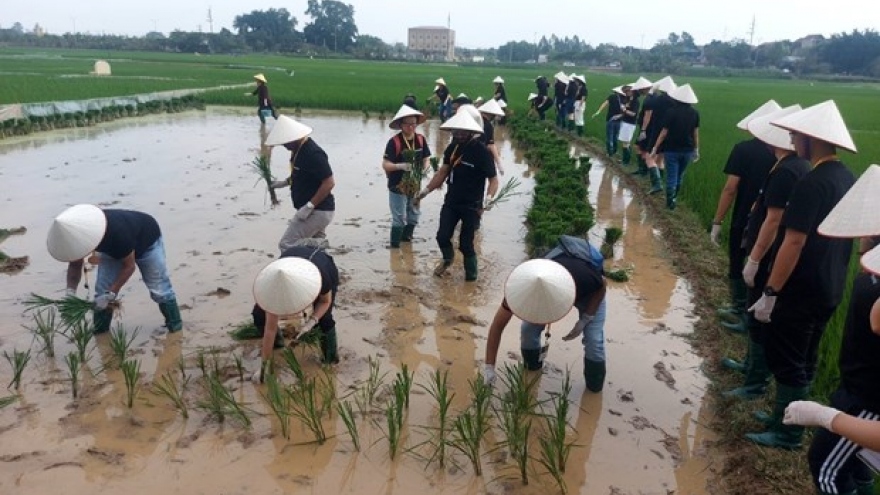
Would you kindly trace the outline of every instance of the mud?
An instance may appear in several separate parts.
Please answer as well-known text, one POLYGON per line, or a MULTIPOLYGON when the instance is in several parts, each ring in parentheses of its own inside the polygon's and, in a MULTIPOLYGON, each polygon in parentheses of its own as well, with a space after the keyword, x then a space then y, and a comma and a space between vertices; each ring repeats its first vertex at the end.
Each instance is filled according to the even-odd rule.
MULTIPOLYGON (((227 356, 239 354, 250 371, 256 368, 257 344, 233 342, 226 333, 250 316, 252 281, 257 272, 277 254, 277 242, 292 212, 289 197, 281 193, 282 206, 271 208, 265 190, 247 164, 259 153, 261 133, 252 112, 213 107, 204 112, 157 116, 0 142, 1 225, 24 225, 28 233, 5 240, 5 251, 30 256, 30 264, 16 275, 0 275, 0 346, 7 352, 32 346, 31 319, 20 302, 31 292, 54 297, 63 294, 65 266, 51 259, 44 247, 50 219, 68 205, 84 202, 150 212, 163 228, 170 269, 187 328, 182 334, 166 335, 158 309, 135 276, 124 289, 122 321, 129 330, 139 328, 132 354, 141 361, 144 386, 132 410, 125 407, 122 373, 108 365, 113 360, 106 334, 93 343, 79 399, 73 401, 62 358, 74 347, 59 336, 54 360, 36 354, 25 373, 19 400, 0 411, 0 493, 251 493, 556 493, 556 485, 534 461, 530 486, 522 487, 511 464, 495 453, 484 456, 484 476, 476 478, 464 457, 445 471, 427 465, 418 447, 435 415, 429 396, 416 387, 406 421, 404 444, 411 449, 390 462, 382 427, 368 418, 360 420, 362 452, 355 452, 341 420, 326 421, 332 438, 318 447, 295 420, 291 441, 285 440, 258 387, 240 381, 227 356), (177 368, 182 358, 188 374, 197 374, 196 354, 211 347, 224 363, 228 387, 255 412, 250 430, 231 422, 221 423, 194 409, 185 421, 166 400, 149 392, 149 381, 177 368)), ((437 193, 426 198, 414 242, 391 252, 386 247, 390 224, 380 156, 390 132, 385 121, 335 113, 306 113, 301 118, 315 129, 313 139, 328 152, 336 180, 337 212, 327 234, 343 279, 336 311, 342 362, 332 370, 340 397, 367 379, 370 356, 391 376, 405 363, 423 385, 435 369, 448 370, 454 412, 467 405, 468 385, 483 357, 487 327, 501 299, 502 283, 511 269, 526 258, 522 221, 530 196, 517 196, 487 214, 477 240, 481 280, 466 285, 460 255, 446 278, 430 275, 440 255, 433 239, 442 197, 437 193)), ((701 363, 685 339, 693 324, 689 283, 675 276, 647 214, 611 171, 594 161, 589 194, 597 209, 596 243, 611 224, 625 229, 611 264, 631 270, 629 283, 610 285, 607 328, 608 377, 603 394, 584 392, 581 349, 554 336, 540 387, 540 397, 559 390, 566 368, 573 378, 571 425, 576 432, 565 478, 570 494, 704 494, 715 467, 707 449, 712 438, 703 404, 706 382, 699 369, 701 363)), ((500 128, 497 134, 507 177, 519 177, 525 194, 531 189, 533 173, 500 128)), ((514 362, 518 355, 518 332, 514 321, 503 337, 499 363, 514 362)), ((422 128, 434 153, 441 153, 447 136, 432 122, 422 128)), ((287 151, 272 151, 272 168, 278 178, 286 176, 287 151)), ((310 374, 318 371, 317 354, 309 349, 297 351, 310 374)), ((9 364, 0 362, 0 382, 9 380, 9 364)), ((575 323, 570 314, 557 328, 575 323)), ((500 439, 494 431, 486 447, 500 439)))

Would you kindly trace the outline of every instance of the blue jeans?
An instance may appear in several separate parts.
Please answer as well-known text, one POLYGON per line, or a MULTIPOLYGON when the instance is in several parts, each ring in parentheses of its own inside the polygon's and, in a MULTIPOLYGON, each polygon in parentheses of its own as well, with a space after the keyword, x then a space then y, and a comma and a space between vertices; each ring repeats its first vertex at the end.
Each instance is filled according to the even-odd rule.
POLYGON ((678 192, 681 186, 683 176, 687 168, 693 157, 693 151, 687 151, 683 152, 664 152, 664 157, 666 172, 666 184, 667 206, 674 209, 678 192))
POLYGON ((438 109, 440 118, 442 123, 449 119, 452 115, 452 104, 450 99, 446 102, 441 102, 438 109))
POLYGON ((258 115, 261 122, 261 123, 265 123, 266 119, 269 117, 274 117, 274 114, 273 109, 269 108, 260 108, 262 109, 258 109, 258 115))
POLYGON ((620 119, 606 120, 606 151, 608 155, 614 155, 617 150, 620 127, 621 122, 620 119))
MULTIPOLYGON (((150 293, 151 299, 158 304, 176 301, 176 296, 169 278, 166 263, 166 258, 162 236, 139 257, 135 261, 141 273, 142 278, 150 293)), ((97 272, 97 278, 95 287, 96 295, 100 295, 108 291, 117 278, 122 268, 122 260, 118 260, 105 254, 101 254, 97 272)))
POLYGON ((392 217, 392 227, 402 227, 408 225, 417 225, 420 217, 420 209, 413 204, 413 199, 403 194, 389 191, 389 205, 392 217))
MULTIPOLYGON (((586 328, 582 335, 582 343, 586 359, 597 362, 605 362, 604 333, 604 326, 606 318, 606 301, 604 298, 598 308, 595 317, 586 328)), ((523 321, 521 327, 521 349, 538 350, 541 348, 541 336, 544 330, 545 326, 531 323, 523 321)), ((579 316, 582 314, 579 310, 579 316)))

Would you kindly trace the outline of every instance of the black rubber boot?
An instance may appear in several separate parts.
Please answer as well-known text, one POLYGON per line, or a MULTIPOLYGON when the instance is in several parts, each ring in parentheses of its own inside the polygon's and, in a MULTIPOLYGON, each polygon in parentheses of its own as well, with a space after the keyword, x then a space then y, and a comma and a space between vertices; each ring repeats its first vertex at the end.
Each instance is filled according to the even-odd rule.
POLYGON ((666 192, 666 205, 667 209, 672 210, 676 209, 677 203, 677 195, 675 189, 667 187, 666 192))
POLYGON ((476 255, 472 256, 468 256, 464 257, 465 279, 467 281, 476 281, 478 277, 478 259, 476 255))
POLYGON ((723 397, 750 400, 762 398, 766 393, 769 381, 771 375, 766 363, 765 350, 763 345, 750 339, 747 355, 748 356, 744 382, 742 386, 722 393, 723 397))
POLYGON ((403 227, 402 236, 400 240, 402 242, 412 242, 414 231, 416 225, 407 225, 403 227))
POLYGON ((584 134, 584 126, 576 126, 576 132, 578 136, 582 137, 584 134))
POLYGON ((182 320, 176 299, 172 299, 170 300, 159 304, 160 311, 165 319, 165 326, 171 334, 183 329, 182 320))
POLYGON ((747 439, 757 444, 769 447, 791 450, 800 448, 804 432, 804 427, 797 425, 786 425, 782 423, 785 409, 791 402, 806 399, 810 387, 792 387, 776 382, 776 395, 770 424, 766 432, 745 434, 747 439))
POLYGON ((334 327, 322 333, 320 337, 320 344, 322 355, 322 362, 325 364, 335 364, 339 363, 337 338, 336 329, 334 327))
POLYGON ((644 159, 641 154, 637 154, 637 170, 633 171, 632 174, 637 175, 648 175, 648 168, 646 163, 644 159))
POLYGON ((651 184, 651 188, 648 193, 648 194, 652 195, 663 191, 661 178, 659 169, 657 167, 653 167, 648 169, 648 173, 650 178, 651 184))
POLYGON ((631 155, 632 155, 630 147, 626 147, 622 149, 622 163, 626 165, 629 165, 631 160, 631 155))
POLYGON ((93 334, 102 334, 108 332, 112 321, 113 311, 112 309, 106 309, 104 310, 94 310, 93 315, 93 334))
POLYGON ((594 361, 584 358, 584 373, 586 388, 590 391, 596 393, 601 392, 603 388, 606 375, 606 361, 594 361))
POLYGON ((521 349, 522 354, 524 363, 526 369, 530 371, 536 371, 542 369, 543 363, 540 356, 541 352, 540 349, 521 349))
POLYGON ((390 236, 390 248, 399 248, 400 244, 403 234, 404 227, 391 227, 390 236))
POLYGON ((441 248, 442 259, 435 268, 434 275, 439 277, 443 275, 446 271, 452 264, 454 259, 454 251, 452 247, 445 248, 441 248))

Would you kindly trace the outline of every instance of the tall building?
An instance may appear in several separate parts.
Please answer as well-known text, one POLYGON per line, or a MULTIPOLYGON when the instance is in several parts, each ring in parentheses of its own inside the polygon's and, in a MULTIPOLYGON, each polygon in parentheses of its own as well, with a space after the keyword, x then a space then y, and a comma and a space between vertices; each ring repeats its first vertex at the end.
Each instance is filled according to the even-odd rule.
POLYGON ((455 56, 455 31, 446 27, 426 26, 414 27, 408 29, 408 49, 410 57, 428 60, 436 60, 453 61, 455 56))

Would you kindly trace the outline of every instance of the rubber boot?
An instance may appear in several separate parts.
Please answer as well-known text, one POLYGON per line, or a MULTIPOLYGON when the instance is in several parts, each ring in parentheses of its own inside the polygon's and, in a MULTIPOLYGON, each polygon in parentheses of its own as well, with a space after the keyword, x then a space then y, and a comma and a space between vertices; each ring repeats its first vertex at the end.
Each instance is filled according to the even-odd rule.
POLYGON ((102 334, 108 332, 112 321, 113 311, 112 309, 106 309, 104 310, 95 310, 93 313, 93 335, 102 334))
POLYGON ((768 447, 791 450, 800 449, 805 427, 797 425, 786 425, 782 423, 785 409, 791 402, 806 399, 809 387, 792 387, 776 382, 776 395, 770 424, 766 432, 746 434, 746 438, 754 443, 768 447))
POLYGON ((541 360, 540 353, 541 353, 540 349, 521 349, 522 354, 525 368, 530 371, 534 371, 541 370, 543 366, 543 362, 541 360))
POLYGON ((170 333, 174 333, 183 329, 182 321, 178 305, 176 299, 172 299, 170 300, 159 304, 160 311, 165 319, 165 325, 169 332, 170 333))
POLYGON ((667 187, 666 192, 666 205, 667 209, 671 210, 675 210, 677 203, 676 192, 674 188, 667 187))
POLYGON ((567 129, 569 132, 573 132, 575 129, 574 121, 572 120, 568 120, 567 123, 567 129))
POLYGON ((641 154, 637 154, 637 169, 631 173, 634 175, 648 175, 648 169, 647 164, 641 154))
POLYGON ((446 248, 441 248, 441 251, 443 258, 438 264, 435 268, 434 275, 439 277, 443 275, 446 271, 452 264, 454 259, 454 251, 451 246, 446 248))
POLYGON ((467 281, 476 281, 478 277, 478 259, 476 255, 464 257, 465 279, 467 281))
POLYGON ((335 364, 339 363, 337 337, 335 326, 334 327, 322 333, 320 337, 320 346, 322 354, 322 363, 327 364, 335 364))
POLYGON ((721 365, 725 368, 736 372, 743 373, 747 372, 748 364, 748 356, 745 357, 747 358, 742 361, 739 361, 735 359, 726 357, 721 360, 721 365))
POLYGON ((576 131, 577 135, 581 137, 584 136, 584 126, 576 126, 576 131))
POLYGON ((629 165, 631 160, 632 155, 630 147, 626 147, 622 149, 622 163, 625 165, 629 165))
POLYGON ((586 388, 590 391, 596 393, 601 392, 603 388, 606 375, 606 361, 594 361, 584 358, 584 373, 586 388))
POLYGON ((416 225, 407 225, 403 227, 402 236, 400 240, 402 242, 412 242, 414 231, 416 225))
POLYGON ((765 394, 769 384, 770 372, 766 363, 765 350, 763 345, 750 339, 749 343, 747 368, 743 385, 734 389, 722 393, 723 397, 750 400, 762 398, 765 394))
POLYGON ((748 297, 748 288, 745 282, 741 277, 734 279, 728 279, 728 282, 731 299, 730 305, 718 309, 716 313, 725 320, 733 323, 742 319, 742 315, 746 312, 747 301, 748 297))
POLYGON ((404 227, 396 227, 392 226, 390 234, 390 248, 399 248, 401 240, 403 235, 404 227))
POLYGON ((648 169, 648 173, 650 178, 651 188, 648 192, 648 194, 652 195, 663 191, 661 178, 659 169, 657 167, 653 167, 648 169))

